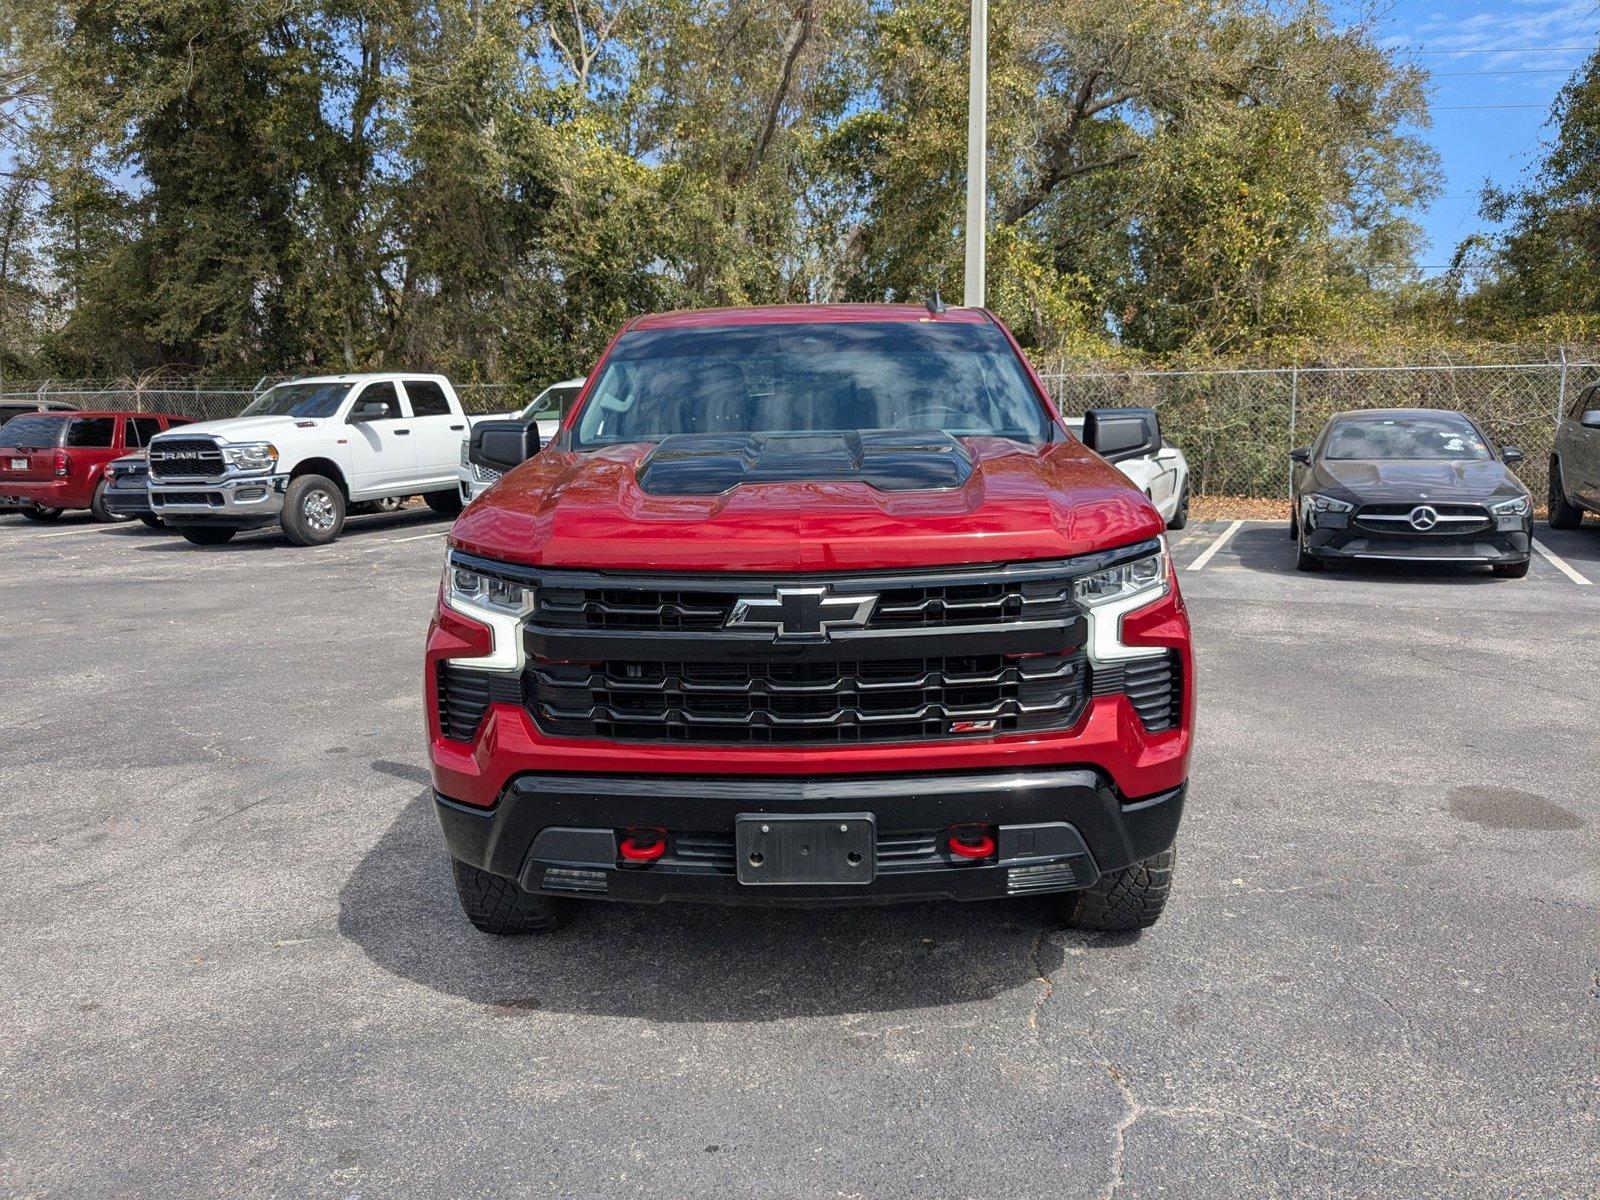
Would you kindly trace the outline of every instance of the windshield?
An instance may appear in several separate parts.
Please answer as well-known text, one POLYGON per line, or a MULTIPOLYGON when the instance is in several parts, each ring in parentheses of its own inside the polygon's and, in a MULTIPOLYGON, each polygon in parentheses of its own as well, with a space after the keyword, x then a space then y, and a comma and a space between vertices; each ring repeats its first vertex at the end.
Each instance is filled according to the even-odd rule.
POLYGON ((241 416, 288 416, 306 418, 323 418, 333 416, 348 393, 351 385, 343 382, 325 382, 321 383, 292 383, 277 385, 261 395, 242 411, 241 416))
POLYGON ((556 419, 564 417, 572 401, 581 390, 581 384, 562 384, 549 387, 519 413, 518 419, 526 421, 537 418, 556 419))
POLYGON ((52 447, 59 445, 67 420, 67 414, 57 415, 22 415, 8 421, 0 432, 0 444, 15 447, 37 448, 52 447))
POLYGON ((1407 459, 1462 460, 1484 460, 1492 456, 1483 438, 1473 426, 1460 418, 1406 417, 1400 418, 1346 420, 1335 424, 1329 433, 1323 457, 1329 460, 1407 459))
POLYGON ((575 446, 581 449, 622 442, 656 440, 676 434, 830 432, 877 430, 940 431, 957 436, 994 435, 1031 443, 1048 441, 1052 424, 1013 348, 994 325, 895 321, 891 322, 777 324, 707 328, 640 330, 624 335, 615 346, 579 417, 575 446))

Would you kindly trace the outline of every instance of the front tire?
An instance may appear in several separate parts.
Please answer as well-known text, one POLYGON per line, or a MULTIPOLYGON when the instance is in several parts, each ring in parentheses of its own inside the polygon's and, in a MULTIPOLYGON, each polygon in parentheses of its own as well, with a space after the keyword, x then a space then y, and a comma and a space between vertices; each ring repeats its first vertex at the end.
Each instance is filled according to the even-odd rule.
POLYGON ((1565 494, 1559 458, 1552 456, 1550 461, 1549 478, 1548 522, 1551 528, 1561 530, 1576 529, 1582 524, 1583 510, 1569 501, 1565 494))
POLYGON ((1172 517, 1166 524, 1166 528, 1171 531, 1179 531, 1185 529, 1188 521, 1190 501, 1190 495, 1189 486, 1185 484, 1179 503, 1172 517))
POLYGON ((110 510, 105 501, 106 484, 103 479, 96 487, 91 501, 90 510, 95 520, 102 523, 115 524, 124 523, 132 519, 130 514, 116 513, 110 510))
POLYGON ((1493 574, 1498 577, 1517 579, 1525 578, 1528 574, 1531 560, 1524 560, 1517 563, 1505 564, 1497 563, 1492 565, 1493 574))
POLYGON ((439 491, 426 493, 423 498, 430 509, 439 515, 454 518, 460 515, 463 507, 461 495, 457 489, 453 488, 447 491, 439 491))
POLYGON ((460 904, 469 921, 480 931, 499 936, 552 933, 565 923, 571 916, 571 903, 523 891, 515 881, 482 870, 457 860, 452 860, 453 876, 460 904))
POLYGON ((336 483, 324 476, 313 474, 306 474, 293 478, 288 487, 280 523, 287 540, 298 546, 312 546, 330 544, 341 534, 346 514, 346 504, 343 492, 336 483))
POLYGON ((1175 848, 1170 848, 1129 867, 1104 874, 1093 887, 1063 895, 1058 902, 1062 921, 1070 928, 1109 932, 1134 932, 1152 926, 1161 917, 1169 895, 1176 855, 1175 848))
POLYGON ((230 526, 205 526, 178 526, 177 531, 186 541, 198 546, 213 546, 225 544, 234 537, 238 530, 230 526))
POLYGON ((1303 572, 1312 572, 1321 571, 1325 565, 1323 560, 1307 550, 1302 542, 1297 542, 1296 551, 1296 560, 1295 565, 1297 570, 1303 572))
POLYGON ((56 521, 61 515, 63 510, 34 504, 20 509, 21 514, 25 519, 39 523, 50 523, 56 521))

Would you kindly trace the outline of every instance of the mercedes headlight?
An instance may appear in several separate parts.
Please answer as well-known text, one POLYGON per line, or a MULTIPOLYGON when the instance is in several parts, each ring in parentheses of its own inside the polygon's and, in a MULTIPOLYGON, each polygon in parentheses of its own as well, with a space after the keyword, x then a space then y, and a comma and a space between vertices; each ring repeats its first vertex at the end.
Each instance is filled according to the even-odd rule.
POLYGON ((533 587, 486 574, 450 560, 446 568, 445 580, 446 598, 451 605, 482 609, 501 614, 521 617, 533 609, 536 593, 533 587))
POLYGON ((1080 604, 1091 607, 1147 594, 1152 601, 1168 591, 1169 562, 1164 542, 1159 550, 1143 557, 1079 578, 1074 585, 1074 596, 1080 604))
POLYGON ((1311 508, 1314 512, 1347 513, 1353 511, 1354 505, 1350 503, 1321 494, 1314 494, 1307 497, 1311 508))
POLYGON ((276 464, 280 454, 272 443, 260 442, 258 443, 226 444, 221 447, 227 463, 240 471, 247 472, 270 471, 276 464))
POLYGON ((1491 504, 1491 511, 1498 516, 1517 516, 1526 515, 1530 510, 1530 501, 1526 495, 1491 504))

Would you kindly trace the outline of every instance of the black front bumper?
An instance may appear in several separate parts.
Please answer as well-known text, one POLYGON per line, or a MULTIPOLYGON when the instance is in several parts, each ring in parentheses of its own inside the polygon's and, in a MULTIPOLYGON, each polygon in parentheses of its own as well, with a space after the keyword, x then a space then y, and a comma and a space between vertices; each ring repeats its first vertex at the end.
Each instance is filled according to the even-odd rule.
POLYGON ((1187 787, 1127 803, 1092 769, 1055 769, 925 776, 813 778, 532 775, 515 779, 492 810, 467 806, 436 794, 436 810, 453 858, 516 881, 527 891, 648 902, 679 900, 743 904, 846 904, 928 899, 978 900, 1089 887, 1105 872, 1131 865, 1173 845, 1187 787), (870 884, 746 886, 736 876, 733 854, 735 817, 739 814, 834 814, 844 812, 871 813, 877 826, 876 869, 870 884), (950 856, 941 833, 958 823, 997 826, 995 855, 974 863, 950 856), (622 865, 617 858, 616 832, 631 828, 666 829, 668 851, 654 863, 622 865))
POLYGON ((1514 564, 1528 560, 1531 550, 1531 529, 1491 530, 1459 537, 1434 534, 1377 533, 1354 526, 1334 528, 1320 526, 1306 534, 1306 549, 1315 556, 1323 559, 1378 560, 1445 563, 1514 564))
POLYGON ((109 486, 103 494, 104 506, 111 512, 120 516, 139 517, 152 514, 147 491, 143 488, 133 488, 123 489, 109 486))

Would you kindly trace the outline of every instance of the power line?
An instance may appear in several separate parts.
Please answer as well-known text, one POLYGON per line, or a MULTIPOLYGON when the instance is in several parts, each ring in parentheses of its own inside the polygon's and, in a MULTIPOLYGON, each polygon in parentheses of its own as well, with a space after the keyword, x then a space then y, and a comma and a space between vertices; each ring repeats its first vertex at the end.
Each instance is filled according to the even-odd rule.
POLYGON ((1592 52, 1596 47, 1592 45, 1560 46, 1531 46, 1485 47, 1462 49, 1414 49, 1401 45, 1391 48, 1420 56, 1425 55, 1460 55, 1549 52, 1592 52))
POLYGON ((1516 104, 1457 105, 1435 106, 1432 111, 1469 111, 1507 109, 1546 109, 1550 105, 1542 103, 1518 103, 1516 104))
POLYGON ((1518 68, 1459 71, 1429 72, 1433 78, 1508 75, 1543 74, 1555 73, 1571 74, 1573 67, 1550 67, 1548 68, 1518 68))

